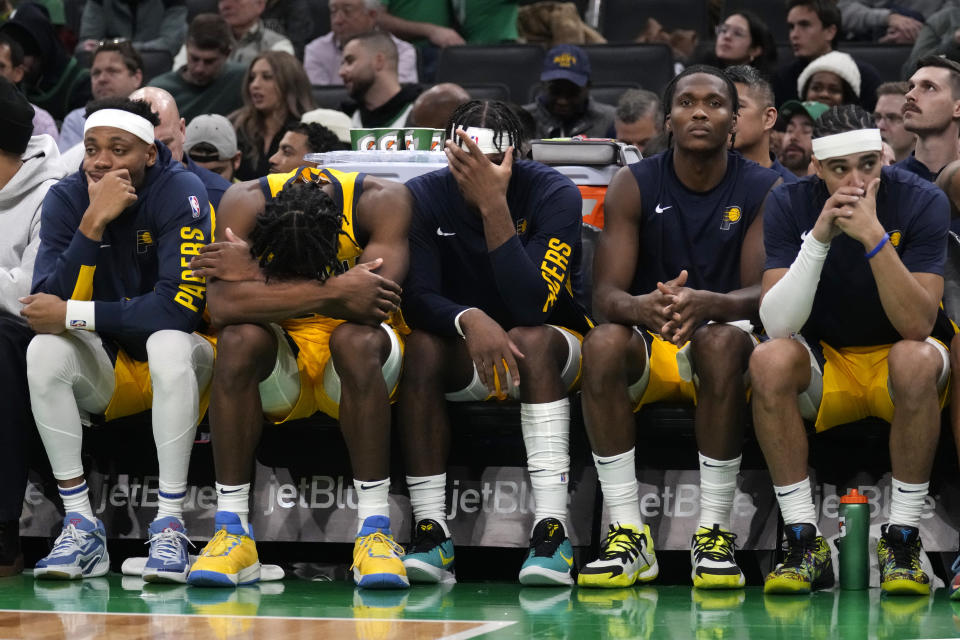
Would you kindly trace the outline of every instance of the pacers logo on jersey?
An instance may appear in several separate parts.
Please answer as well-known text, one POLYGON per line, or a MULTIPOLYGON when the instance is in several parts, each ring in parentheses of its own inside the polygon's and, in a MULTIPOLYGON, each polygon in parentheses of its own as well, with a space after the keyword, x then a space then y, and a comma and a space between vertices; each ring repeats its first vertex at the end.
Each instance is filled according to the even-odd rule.
POLYGON ((138 230, 136 233, 136 239, 137 253, 147 253, 148 249, 153 245, 152 235, 149 230, 138 230))
POLYGON ((516 231, 518 235, 523 235, 526 233, 528 224, 526 218, 521 218, 516 221, 516 231))
POLYGON ((892 246, 898 249, 902 239, 902 232, 898 230, 894 230, 889 232, 889 241, 892 246))
POLYGON ((740 206, 731 206, 726 208, 725 208, 722 219, 721 228, 723 230, 729 230, 731 226, 739 222, 742 216, 742 212, 740 206))

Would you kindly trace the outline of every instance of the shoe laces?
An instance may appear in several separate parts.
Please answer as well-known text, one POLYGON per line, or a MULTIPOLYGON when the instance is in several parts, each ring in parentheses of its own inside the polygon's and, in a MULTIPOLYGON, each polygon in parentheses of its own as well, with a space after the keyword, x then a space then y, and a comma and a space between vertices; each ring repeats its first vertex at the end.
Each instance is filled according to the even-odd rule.
POLYGON ((445 539, 442 528, 436 525, 431 526, 428 528, 421 524, 415 528, 413 540, 411 541, 409 553, 426 553, 443 543, 445 539))
POLYGON ((363 536, 361 544, 354 556, 354 561, 350 568, 356 567, 359 561, 358 558, 362 558, 368 555, 385 557, 392 553, 399 557, 404 556, 403 548, 391 537, 378 530, 376 532, 363 536))
POLYGON ((51 558, 67 556, 71 554, 77 547, 81 547, 83 538, 88 534, 77 529, 75 525, 69 523, 63 530, 56 540, 53 548, 48 556, 51 558))
POLYGON ((534 551, 534 556, 541 557, 552 557, 556 552, 558 548, 563 541, 563 537, 559 535, 550 535, 551 531, 547 525, 536 529, 530 541, 530 546, 534 551))
POLYGON ((918 551, 919 545, 915 543, 904 542, 896 539, 892 539, 887 538, 885 542, 893 557, 894 565, 897 568, 918 569, 920 565, 918 551))
POLYGON ((812 551, 815 547, 815 540, 808 542, 792 542, 788 540, 785 551, 786 555, 782 563, 781 568, 786 569, 801 569, 806 561, 808 552, 812 551))
POLYGON ((631 561, 640 554, 640 550, 646 541, 646 534, 623 527, 618 527, 611 524, 600 551, 599 558, 605 560, 624 557, 631 561))
POLYGON ((204 549, 202 555, 211 556, 217 556, 224 555, 234 546, 240 542, 241 535, 237 534, 230 534, 226 528, 219 528, 204 549))
POLYGON ((166 528, 161 531, 152 535, 145 544, 150 545, 156 542, 156 546, 152 551, 153 556, 164 561, 176 561, 180 559, 182 546, 181 539, 192 548, 194 545, 182 531, 175 531, 169 528, 166 528))
POLYGON ((951 571, 955 574, 959 572, 960 572, 960 556, 958 556, 954 561, 951 567, 951 571))
POLYGON ((694 537, 694 551, 698 559, 706 558, 711 560, 718 561, 729 560, 733 554, 733 551, 735 546, 736 534, 728 531, 721 530, 718 526, 714 526, 712 529, 704 533, 697 533, 694 537))

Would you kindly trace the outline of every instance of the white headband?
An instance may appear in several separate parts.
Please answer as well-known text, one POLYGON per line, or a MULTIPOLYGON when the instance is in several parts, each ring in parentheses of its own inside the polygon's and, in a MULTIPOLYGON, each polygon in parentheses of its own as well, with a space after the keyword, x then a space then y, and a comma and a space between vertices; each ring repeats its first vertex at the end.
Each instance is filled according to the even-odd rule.
POLYGON ((503 141, 505 144, 503 149, 498 149, 494 142, 496 132, 492 129, 481 127, 470 127, 458 126, 454 129, 463 129, 469 138, 473 140, 484 154, 492 154, 505 152, 507 147, 512 146, 514 143, 509 133, 503 131, 503 141))
POLYGON ((124 110, 116 109, 101 109, 91 114, 86 120, 84 127, 84 136, 91 129, 97 127, 111 127, 126 131, 136 136, 148 144, 154 143, 155 138, 153 125, 146 118, 124 110))
POLYGON ((820 161, 836 157, 857 153, 882 150, 882 141, 879 129, 871 128, 869 129, 859 129, 813 139, 812 144, 813 155, 820 161))

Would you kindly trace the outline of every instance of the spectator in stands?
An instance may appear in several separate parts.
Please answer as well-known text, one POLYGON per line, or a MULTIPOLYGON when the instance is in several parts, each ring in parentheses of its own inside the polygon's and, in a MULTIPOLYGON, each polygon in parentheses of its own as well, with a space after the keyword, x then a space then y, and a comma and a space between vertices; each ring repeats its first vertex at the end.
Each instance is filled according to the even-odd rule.
POLYGON ((351 114, 354 127, 404 127, 414 101, 421 91, 420 87, 410 85, 400 86, 397 74, 397 50, 390 35, 379 31, 357 35, 345 43, 339 73, 345 87, 356 106, 351 114))
POLYGON ((902 68, 901 77, 907 78, 915 71, 917 63, 920 59, 929 55, 942 55, 954 60, 960 61, 960 7, 952 6, 944 8, 930 16, 923 25, 909 56, 902 68))
POLYGON ((746 158, 776 172, 784 182, 792 182, 797 179, 796 175, 780 163, 770 149, 770 135, 777 121, 778 113, 774 105, 774 98, 771 85, 763 78, 755 67, 744 65, 737 65, 725 68, 725 73, 733 82, 737 90, 739 105, 736 133, 733 140, 733 148, 746 158))
POLYGON ((837 5, 841 13, 845 34, 848 39, 857 39, 889 44, 910 44, 916 41, 926 19, 945 6, 952 3, 952 0, 880 0, 837 0, 837 5))
POLYGON ((217 224, 217 242, 190 264, 198 275, 208 278, 212 322, 220 328, 210 411, 217 484, 216 534, 193 565, 188 580, 191 585, 220 587, 254 583, 260 578, 260 564, 248 521, 251 478, 264 418, 274 423, 305 418, 319 411, 338 419, 350 455, 358 517, 352 576, 359 587, 407 588, 409 584, 390 529, 388 494, 390 483, 390 397, 400 375, 402 350, 392 318, 400 302, 400 286, 408 264, 409 195, 401 184, 360 174, 304 169, 303 173, 275 175, 230 187, 217 224))
POLYGON ((200 414, 200 399, 210 381, 214 355, 210 341, 193 332, 201 323, 205 300, 204 283, 183 266, 210 238, 212 218, 203 185, 196 177, 172 162, 166 146, 155 143, 154 128, 158 121, 147 104, 117 98, 91 103, 85 126, 83 168, 52 187, 44 200, 41 239, 31 291, 21 312, 37 334, 27 352, 27 371, 34 416, 66 510, 62 531, 49 555, 36 563, 34 578, 75 579, 104 575, 109 569, 105 530, 90 505, 81 456, 83 432, 79 411, 105 415, 108 420, 150 409, 159 462, 159 511, 148 529, 150 549, 144 573, 146 581, 184 582, 189 567, 186 532, 182 517, 190 455, 200 414))
POLYGON ((150 85, 165 89, 174 96, 182 116, 189 120, 198 115, 212 113, 223 115, 230 113, 242 105, 241 90, 247 67, 228 61, 233 41, 229 26, 218 14, 200 14, 194 18, 189 28, 185 46, 187 55, 185 64, 151 80, 150 85))
POLYGON ((764 21, 751 11, 737 10, 729 15, 716 29, 716 37, 712 52, 698 56, 698 61, 718 67, 722 69, 734 65, 748 65, 756 67, 764 76, 772 76, 776 69, 777 55, 776 42, 764 21))
POLYGON ((837 51, 832 51, 810 62, 801 73, 797 81, 798 93, 804 101, 815 101, 830 106, 837 106, 841 104, 858 104, 860 96, 860 73, 852 57, 845 53, 837 51))
POLYGON ((732 81, 715 67, 694 65, 681 72, 665 89, 663 110, 672 139, 671 149, 620 170, 610 184, 605 201, 605 226, 597 242, 594 263, 594 310, 602 321, 585 338, 582 397, 585 422, 611 524, 598 558, 580 569, 579 586, 623 588, 655 579, 658 571, 650 529, 642 520, 637 490, 634 444, 637 440, 632 412, 642 405, 667 398, 695 402, 697 447, 700 461, 700 518, 691 542, 694 587, 735 590, 744 586, 744 576, 735 562, 730 520, 741 457, 747 386, 745 379, 747 360, 757 341, 750 321, 756 316, 763 251, 762 245, 763 203, 780 176, 727 149, 739 108, 738 93, 732 81))
POLYGON ((88 69, 82 67, 77 59, 69 56, 58 38, 45 7, 33 2, 20 2, 12 19, 0 25, 0 33, 9 36, 20 45, 24 53, 24 74, 21 86, 29 100, 34 104, 48 111, 55 120, 61 121, 70 110, 85 105, 91 94, 88 69))
POLYGON ((946 237, 950 221, 950 206, 942 190, 897 170, 880 166, 881 138, 870 114, 853 104, 827 110, 816 123, 814 146, 816 176, 777 189, 768 201, 764 225, 766 260, 759 318, 771 339, 757 347, 750 361, 754 429, 770 470, 787 537, 787 557, 765 578, 765 593, 802 594, 834 584, 830 548, 820 532, 808 475, 807 436, 802 419, 814 421, 817 432, 874 415, 890 422, 890 456, 893 476, 888 523, 881 526, 877 549, 881 590, 887 594, 923 595, 930 593, 930 580, 920 565, 919 522, 927 500, 929 475, 940 434, 941 416, 949 374, 947 345, 955 332, 939 305, 942 296, 946 237))
POLYGON ((458 85, 453 83, 440 83, 421 93, 414 102, 407 122, 408 126, 441 129, 445 128, 450 116, 459 106, 471 100, 468 92, 458 85))
POLYGON ((244 106, 231 114, 229 118, 237 133, 238 145, 243 154, 241 165, 235 175, 241 180, 255 179, 268 173, 270 159, 277 151, 284 127, 298 122, 303 113, 315 107, 310 90, 309 82, 300 63, 290 54, 278 51, 269 51, 260 54, 253 60, 244 78, 242 95, 244 106))
POLYGON ((229 182, 235 182, 234 174, 240 165, 242 154, 238 147, 235 130, 226 117, 215 114, 196 116, 187 126, 185 132, 184 151, 194 163, 219 175, 229 182))
MULTIPOLYGON (((140 53, 128 42, 116 42, 108 41, 101 44, 93 54, 90 75, 92 98, 96 100, 112 97, 125 97, 141 86, 143 78, 143 65, 140 53)), ((82 142, 85 119, 85 106, 73 110, 63 119, 58 147, 64 151, 82 142)))
POLYGON ((0 436, 0 570, 0 576, 11 576, 23 569, 23 557, 20 550, 19 523, 27 481, 30 442, 35 431, 29 403, 25 355, 33 333, 19 314, 22 307, 19 299, 29 294, 35 259, 40 242, 41 205, 48 189, 65 175, 57 160, 58 152, 52 139, 44 135, 31 136, 34 112, 26 99, 7 78, 0 78, 0 206, 3 212, 0 235, 0 331, 4 338, 0 343, 0 381, 4 390, 0 397, 0 413, 4 418, 0 436))
MULTIPOLYGON (((0 33, 0 75, 15 85, 19 85, 24 75, 24 51, 18 42, 7 35, 0 33)), ((45 110, 35 105, 30 105, 34 108, 33 125, 34 135, 46 134, 51 136, 56 141, 60 138, 56 123, 51 115, 45 110)))
POLYGON ((584 136, 594 138, 606 136, 613 124, 615 109, 612 105, 598 103, 590 97, 590 76, 591 70, 589 58, 584 50, 574 45, 560 45, 549 50, 545 56, 543 69, 540 78, 543 87, 535 102, 523 106, 532 114, 537 123, 537 138, 584 136))
POLYGON ((779 111, 781 120, 787 124, 782 140, 779 162, 797 177, 807 176, 811 171, 812 145, 812 134, 814 125, 818 117, 829 108, 820 102, 801 102, 794 100, 783 104, 779 111))
POLYGON ((314 23, 311 13, 315 4, 306 0, 267 0, 265 10, 261 15, 261 19, 265 27, 286 37, 290 40, 294 48, 296 57, 302 60, 304 55, 304 48, 307 41, 314 31, 314 23))
MULTIPOLYGON (((380 0, 332 0, 329 4, 331 31, 309 43, 304 51, 304 67, 312 85, 343 85, 339 72, 344 44, 354 36, 375 30, 378 16, 382 6, 380 0)), ((397 49, 398 61, 398 81, 402 84, 417 83, 417 54, 412 45, 392 35, 391 37, 397 49)))
POLYGON ((414 216, 410 231, 411 265, 403 296, 403 315, 413 330, 405 343, 405 356, 416 365, 405 370, 398 397, 409 492, 416 525, 404 562, 411 581, 435 583, 450 581, 455 552, 446 519, 446 471, 450 427, 445 401, 480 401, 495 398, 520 400, 521 424, 535 504, 529 551, 518 576, 523 585, 569 585, 573 583, 567 519, 570 405, 568 395, 575 385, 580 361, 580 338, 593 324, 568 291, 569 276, 579 268, 582 197, 574 185, 555 170, 537 163, 513 159, 522 139, 520 124, 506 103, 470 101, 454 111, 447 125, 445 149, 451 167, 409 180, 407 187, 413 196, 414 216))
POLYGON ((218 0, 219 13, 230 26, 236 44, 230 55, 230 61, 246 65, 262 52, 271 51, 280 51, 288 53, 293 56, 295 52, 292 43, 284 36, 264 26, 261 17, 265 7, 265 0, 218 0))
POLYGON ((317 108, 303 114, 301 118, 301 123, 313 123, 321 125, 334 133, 339 141, 345 144, 348 150, 351 144, 351 137, 350 135, 351 123, 350 117, 341 111, 323 108, 317 108))
POLYGON ((168 51, 172 57, 181 48, 186 34, 187 8, 182 0, 138 0, 135 4, 125 0, 87 0, 83 8, 76 53, 93 52, 104 40, 123 39, 132 42, 134 47, 144 50, 153 49, 168 51))
POLYGON ((309 153, 321 153, 329 151, 349 149, 349 144, 342 143, 333 132, 319 124, 312 124, 300 122, 285 128, 276 153, 269 158, 270 168, 270 173, 288 173, 302 166, 318 167, 315 162, 305 160, 304 156, 309 153))
POLYGON ((914 150, 917 140, 917 135, 904 129, 903 108, 906 101, 905 96, 910 88, 908 82, 889 82, 881 85, 877 91, 877 103, 873 115, 884 142, 889 144, 896 162, 904 161, 914 150))
MULTIPOLYGON (((832 0, 788 0, 788 11, 787 18, 790 29, 790 42, 796 59, 779 68, 773 80, 773 84, 777 102, 780 106, 788 100, 797 99, 800 95, 797 80, 804 69, 811 61, 833 51, 836 47, 841 26, 840 12, 832 0)), ((876 89, 881 83, 879 74, 872 65, 854 61, 860 75, 860 104, 870 112, 875 106, 876 89)))
POLYGON ((519 3, 514 0, 451 0, 455 20, 460 34, 469 45, 492 45, 518 41, 518 25, 519 3))
POLYGON ((379 14, 378 23, 383 30, 411 42, 419 49, 421 81, 432 81, 435 73, 440 49, 449 46, 464 45, 465 41, 455 28, 452 2, 424 2, 420 0, 384 0, 384 10, 379 14))
POLYGON ((918 135, 915 151, 896 165, 929 181, 933 181, 944 167, 960 157, 958 153, 958 135, 960 131, 960 63, 937 56, 929 56, 920 60, 916 71, 909 80, 909 87, 902 110, 905 131, 918 135))
POLYGON ((180 116, 175 100, 167 91, 156 87, 144 87, 132 93, 129 99, 147 102, 160 121, 154 131, 155 138, 167 147, 173 160, 178 162, 200 179, 206 189, 208 199, 215 213, 225 192, 231 183, 219 175, 195 163, 184 153, 185 135, 185 120, 180 116))
POLYGON ((655 93, 641 89, 628 89, 619 99, 616 107, 614 121, 614 137, 621 142, 634 145, 643 153, 649 141, 662 132, 662 112, 660 99, 655 93))

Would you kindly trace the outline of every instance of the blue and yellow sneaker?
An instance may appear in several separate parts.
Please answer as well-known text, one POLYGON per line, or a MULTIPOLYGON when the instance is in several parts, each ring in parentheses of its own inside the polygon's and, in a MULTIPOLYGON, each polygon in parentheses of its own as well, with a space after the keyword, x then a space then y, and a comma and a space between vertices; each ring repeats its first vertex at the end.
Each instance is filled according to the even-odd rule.
POLYGON ((519 579, 521 584, 529 586, 561 586, 572 585, 573 554, 572 547, 565 534, 563 524, 556 518, 545 518, 535 525, 531 538, 529 553, 520 570, 519 579))
POLYGON ((650 529, 648 525, 643 525, 642 531, 633 525, 618 524, 609 524, 609 531, 601 547, 598 559, 585 565, 581 570, 578 579, 578 585, 582 587, 615 588, 629 587, 638 582, 650 582, 658 576, 659 571, 650 529))
POLYGON ((389 517, 380 515, 366 517, 355 541, 352 569, 354 582, 358 587, 374 589, 405 589, 410 587, 403 561, 404 551, 391 534, 389 517))
POLYGON ((187 536, 184 523, 179 518, 171 517, 157 518, 150 524, 148 530, 150 547, 148 557, 142 575, 144 582, 186 583, 187 578, 190 568, 188 549, 192 544, 187 536))
POLYGON ((411 583, 443 584, 456 582, 454 571, 455 556, 452 539, 446 535, 441 525, 433 519, 423 519, 415 527, 413 539, 402 561, 411 583))
POLYGON ((109 571, 109 556, 106 545, 105 531, 102 523, 99 519, 89 520, 79 513, 67 512, 64 518, 62 531, 56 540, 50 553, 35 564, 34 577, 40 579, 70 580, 103 576, 109 571))
POLYGON ((203 549, 200 555, 191 567, 187 580, 188 584, 195 586, 220 587, 232 587, 257 583, 260 578, 260 564, 251 525, 245 530, 237 514, 226 511, 217 511, 215 518, 216 533, 203 549))
POLYGON ((812 590, 830 587, 835 583, 830 550, 824 537, 816 535, 816 527, 811 524, 792 524, 786 526, 787 555, 766 578, 764 585, 764 593, 773 594, 809 594, 812 590))
POLYGON ((955 560, 951 567, 951 570, 954 574, 949 586, 949 596, 951 601, 960 601, 960 555, 955 560))
POLYGON ((691 548, 692 579, 694 587, 701 589, 738 589, 744 587, 745 579, 735 560, 734 554, 736 535, 729 531, 720 528, 719 524, 715 524, 711 530, 701 526, 692 537, 691 548))
POLYGON ((930 579, 921 567, 920 560, 921 543, 918 529, 914 527, 891 524, 881 526, 881 534, 877 547, 878 561, 880 572, 880 584, 882 592, 892 595, 930 595, 930 579))

